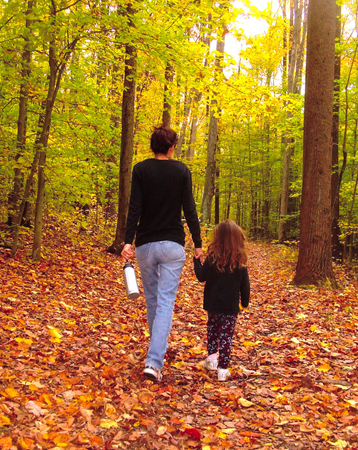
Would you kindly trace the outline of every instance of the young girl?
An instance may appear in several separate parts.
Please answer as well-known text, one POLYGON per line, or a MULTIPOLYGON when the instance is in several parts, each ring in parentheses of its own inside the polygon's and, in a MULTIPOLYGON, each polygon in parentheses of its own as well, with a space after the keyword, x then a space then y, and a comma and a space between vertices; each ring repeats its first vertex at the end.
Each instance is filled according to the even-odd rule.
POLYGON ((232 340, 239 308, 239 300, 244 308, 248 307, 250 294, 250 286, 247 266, 246 238, 242 229, 231 220, 225 220, 215 228, 213 239, 208 248, 207 257, 203 265, 198 257, 194 256, 194 267, 196 275, 199 281, 206 281, 204 292, 204 309, 208 312, 207 333, 207 344, 208 356, 204 362, 204 367, 208 370, 218 370, 218 381, 225 381, 231 376, 228 366, 229 366, 232 340), (219 359, 217 353, 219 347, 219 359))

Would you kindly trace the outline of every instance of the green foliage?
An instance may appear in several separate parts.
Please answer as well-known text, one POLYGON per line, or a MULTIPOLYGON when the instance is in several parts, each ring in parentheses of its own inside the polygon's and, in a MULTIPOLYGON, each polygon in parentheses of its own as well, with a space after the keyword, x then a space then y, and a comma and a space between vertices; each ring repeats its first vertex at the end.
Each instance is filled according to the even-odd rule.
MULTIPOLYGON (((47 93, 49 68, 48 49, 51 32, 56 36, 56 56, 61 63, 74 39, 79 41, 68 62, 53 111, 47 160, 46 211, 66 214, 77 204, 116 205, 120 154, 122 104, 125 45, 131 43, 138 49, 135 112, 134 162, 150 157, 149 138, 152 126, 161 123, 163 105, 164 71, 168 62, 173 67, 174 79, 170 85, 171 125, 179 132, 187 120, 181 157, 192 169, 195 197, 200 210, 204 183, 209 106, 215 92, 219 122, 219 135, 217 161, 219 172, 217 183, 220 200, 220 218, 229 217, 237 221, 253 236, 276 238, 279 219, 284 147, 282 143, 283 136, 294 137, 290 184, 290 197, 294 208, 286 219, 294 223, 291 237, 297 238, 299 202, 301 192, 303 101, 302 95, 288 94, 281 61, 288 50, 283 47, 283 37, 288 24, 269 8, 262 12, 248 7, 247 2, 234 3, 230 1, 218 3, 186 0, 133 2, 133 13, 127 13, 128 2, 107 0, 93 2, 37 1, 30 16, 26 16, 26 3, 0 0, 0 147, 0 213, 2 220, 6 220, 8 198, 13 188, 15 167, 26 178, 33 159, 39 116, 47 93), (25 85, 29 94, 26 144, 20 153, 16 140, 21 85, 25 85), (217 70, 212 42, 229 32, 238 39, 237 55, 225 54, 220 63, 224 70, 222 74, 217 70), (246 37, 241 28, 244 12, 267 21, 267 31, 260 35, 246 37), (22 70, 24 48, 28 41, 31 52, 30 75, 25 79, 22 70), (187 159, 194 116, 198 124, 193 158, 187 159), (52 3, 57 7, 56 22, 52 23, 51 12, 52 3), (185 98, 189 98, 189 113, 185 107, 185 98), (26 28, 26 19, 32 21, 26 28)), ((348 33, 338 47, 342 56, 341 137, 344 133, 345 99, 348 98, 347 131, 347 167, 343 177, 341 192, 342 228, 344 232, 351 204, 357 167, 356 156, 358 112, 357 66, 354 62, 345 97, 346 86, 356 43, 348 33)), ((355 10, 351 2, 345 2, 344 21, 348 24, 355 10)), ((353 226, 357 227, 357 206, 353 206, 353 226)), ((36 178, 31 195, 36 193, 36 178)))

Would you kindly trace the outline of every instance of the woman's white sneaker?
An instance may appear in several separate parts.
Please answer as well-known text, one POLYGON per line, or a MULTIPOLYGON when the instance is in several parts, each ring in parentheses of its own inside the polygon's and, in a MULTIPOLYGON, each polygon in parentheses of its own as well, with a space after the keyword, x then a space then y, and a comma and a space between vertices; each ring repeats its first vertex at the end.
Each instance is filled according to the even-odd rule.
POLYGON ((230 373, 229 369, 218 368, 218 381, 226 381, 231 377, 231 373, 230 373))
POLYGON ((146 365, 144 370, 143 373, 147 378, 153 381, 158 381, 158 382, 162 380, 162 377, 161 370, 154 367, 150 365, 146 365))

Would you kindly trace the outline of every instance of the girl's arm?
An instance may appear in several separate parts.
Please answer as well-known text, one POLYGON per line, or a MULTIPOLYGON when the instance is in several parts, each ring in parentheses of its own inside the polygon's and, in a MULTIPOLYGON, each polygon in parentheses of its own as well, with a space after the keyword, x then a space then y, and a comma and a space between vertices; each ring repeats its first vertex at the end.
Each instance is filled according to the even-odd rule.
POLYGON ((195 258, 194 256, 194 268, 197 279, 201 282, 202 282, 206 281, 207 277, 208 265, 207 258, 205 261, 203 266, 199 258, 195 258))
POLYGON ((247 308, 249 304, 250 296, 250 285, 248 272, 246 267, 242 269, 242 276, 240 288, 241 300, 241 305, 245 308, 247 308))

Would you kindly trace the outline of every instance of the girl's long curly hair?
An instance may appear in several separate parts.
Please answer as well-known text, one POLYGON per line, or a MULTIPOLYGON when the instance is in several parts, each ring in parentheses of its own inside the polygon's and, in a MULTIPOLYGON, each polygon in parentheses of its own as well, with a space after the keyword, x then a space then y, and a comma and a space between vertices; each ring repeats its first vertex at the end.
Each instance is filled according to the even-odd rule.
POLYGON ((247 261, 247 251, 246 246, 247 240, 243 230, 236 223, 231 220, 226 220, 217 225, 214 230, 213 239, 208 248, 207 254, 210 259, 212 264, 216 264, 219 271, 223 272, 228 269, 231 273, 237 268, 246 267, 247 261))

